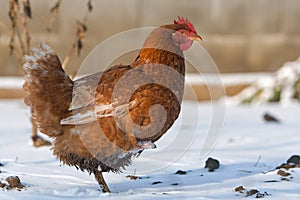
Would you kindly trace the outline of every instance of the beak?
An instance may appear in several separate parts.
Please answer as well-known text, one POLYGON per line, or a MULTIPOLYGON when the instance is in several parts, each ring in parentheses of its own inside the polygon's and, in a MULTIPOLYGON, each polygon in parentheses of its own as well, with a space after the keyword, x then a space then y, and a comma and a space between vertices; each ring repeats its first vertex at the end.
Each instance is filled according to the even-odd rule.
POLYGON ((196 34, 195 34, 190 38, 194 41, 198 41, 198 42, 202 41, 202 37, 196 34))

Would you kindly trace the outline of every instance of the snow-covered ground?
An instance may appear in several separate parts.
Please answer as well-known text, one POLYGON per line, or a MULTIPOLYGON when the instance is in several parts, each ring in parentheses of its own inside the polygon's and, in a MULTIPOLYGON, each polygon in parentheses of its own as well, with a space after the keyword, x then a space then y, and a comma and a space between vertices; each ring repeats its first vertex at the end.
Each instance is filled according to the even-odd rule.
POLYGON ((267 102, 279 102, 283 104, 288 104, 292 101, 300 101, 300 57, 296 60, 287 62, 275 72, 272 74, 266 74, 260 77, 247 88, 237 95, 230 99, 232 102, 241 103, 246 103, 259 104, 267 102))
MULTIPOLYGON (((300 154, 300 144, 299 124, 300 104, 278 105, 261 105, 260 107, 227 105, 223 106, 217 103, 210 103, 184 102, 181 117, 172 128, 157 144, 158 149, 145 151, 142 155, 133 161, 133 165, 121 174, 104 174, 112 194, 102 194, 98 189, 98 185, 92 176, 85 172, 78 171, 74 168, 62 165, 54 157, 49 147, 33 148, 30 139, 30 123, 28 118, 29 112, 21 100, 7 101, 0 100, 0 162, 5 165, 1 167, 0 180, 4 184, 6 177, 13 175, 18 176, 26 187, 21 191, 0 189, 0 199, 109 199, 244 199, 247 193, 238 193, 233 190, 238 186, 243 186, 246 190, 257 189, 260 193, 265 194, 264 198, 277 199, 300 199, 300 167, 288 170, 291 175, 284 178, 277 174, 278 170, 272 170, 287 160, 291 155, 300 154), (220 160, 220 168, 211 173, 204 167, 205 161, 209 156, 220 160), (280 124, 264 122, 262 117, 264 112, 269 112, 281 120, 280 124), (125 177, 129 175, 135 175, 141 178, 133 181, 125 177), (183 170, 187 172, 185 175, 175 174, 176 170, 183 170)), ((254 195, 246 199, 255 199, 254 195)))

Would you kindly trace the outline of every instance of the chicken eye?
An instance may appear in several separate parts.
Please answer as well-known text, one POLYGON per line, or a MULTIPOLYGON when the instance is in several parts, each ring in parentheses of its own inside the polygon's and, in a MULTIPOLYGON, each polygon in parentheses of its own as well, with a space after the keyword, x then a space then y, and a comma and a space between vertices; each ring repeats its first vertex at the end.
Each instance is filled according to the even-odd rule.
POLYGON ((181 30, 176 31, 182 35, 183 35, 185 34, 185 30, 181 29, 181 30))

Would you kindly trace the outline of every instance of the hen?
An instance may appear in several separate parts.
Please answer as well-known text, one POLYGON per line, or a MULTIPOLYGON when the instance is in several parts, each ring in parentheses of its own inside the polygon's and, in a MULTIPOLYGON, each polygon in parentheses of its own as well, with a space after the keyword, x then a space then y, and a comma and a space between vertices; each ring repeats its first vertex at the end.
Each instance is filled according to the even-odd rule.
POLYGON ((147 38, 137 57, 131 64, 115 66, 105 71, 89 75, 74 81, 72 81, 62 68, 59 58, 51 48, 43 43, 37 48, 32 49, 32 55, 25 56, 23 68, 26 71, 24 89, 29 94, 25 99, 25 103, 32 108, 33 117, 42 133, 54 138, 54 154, 65 164, 93 173, 103 192, 110 192, 101 172, 118 172, 131 163, 132 158, 140 154, 143 150, 156 147, 154 143, 171 127, 179 115, 184 89, 185 62, 183 52, 191 47, 193 41, 200 41, 201 37, 197 33, 193 25, 186 19, 179 17, 173 24, 163 25, 153 30, 147 38))

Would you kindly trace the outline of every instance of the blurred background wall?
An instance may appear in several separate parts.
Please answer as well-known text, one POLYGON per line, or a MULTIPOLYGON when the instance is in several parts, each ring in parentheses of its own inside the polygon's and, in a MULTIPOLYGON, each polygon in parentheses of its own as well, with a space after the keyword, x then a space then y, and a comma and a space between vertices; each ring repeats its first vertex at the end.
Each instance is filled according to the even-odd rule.
MULTIPOLYGON (((80 57, 72 56, 70 66, 78 67, 87 54, 100 42, 114 34, 134 28, 157 26, 171 22, 179 15, 187 17, 195 26, 198 32, 202 35, 204 40, 202 44, 209 53, 222 73, 241 72, 273 71, 280 67, 286 60, 293 60, 300 56, 300 0, 178 0, 91 0, 94 8, 89 17, 87 23, 88 30, 84 45, 83 51, 80 57)), ((74 32, 76 20, 82 19, 86 5, 86 0, 63 0, 59 10, 58 19, 54 24, 52 33, 47 34, 46 27, 51 15, 49 11, 57 0, 31 0, 32 12, 32 20, 28 21, 32 47, 37 46, 40 41, 47 41, 55 49, 62 58, 66 55, 72 44, 74 37, 74 32)), ((0 52, 0 75, 22 75, 22 70, 15 58, 9 55, 8 47, 10 30, 10 24, 8 16, 8 0, 0 0, 0 52)))

